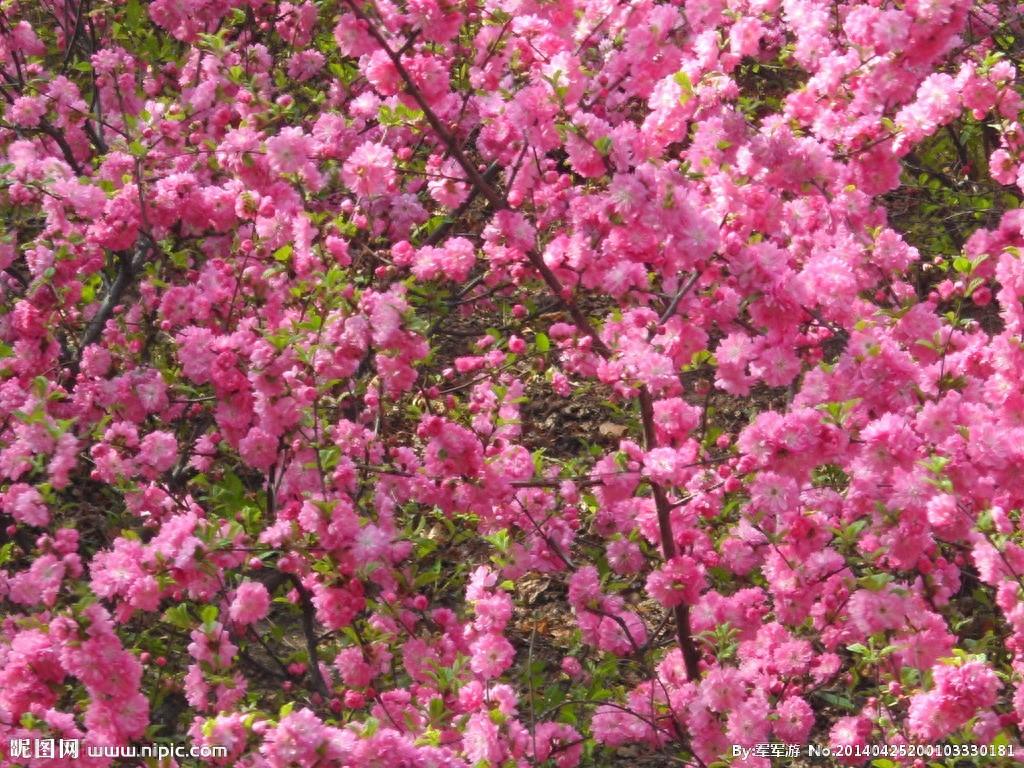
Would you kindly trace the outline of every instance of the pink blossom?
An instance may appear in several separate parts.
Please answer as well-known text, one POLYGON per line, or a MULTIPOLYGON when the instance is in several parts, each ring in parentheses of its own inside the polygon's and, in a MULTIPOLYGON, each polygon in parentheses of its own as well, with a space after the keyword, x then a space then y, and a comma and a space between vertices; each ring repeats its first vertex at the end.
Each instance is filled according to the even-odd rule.
POLYGON ((21 96, 15 99, 8 112, 10 118, 13 123, 24 128, 36 128, 46 112, 46 103, 42 98, 35 96, 21 96))
POLYGON ((297 172, 314 160, 317 149, 315 140, 303 132, 302 128, 290 127, 282 130, 279 134, 268 139, 266 143, 268 156, 271 167, 278 173, 293 173, 297 172))
POLYGON ((275 462, 278 450, 278 439, 258 427, 252 427, 239 444, 239 451, 242 457, 250 466, 263 471, 268 470, 275 462))
POLYGON ((342 175, 347 186, 358 195, 369 197, 385 193, 390 190, 395 181, 394 152, 384 144, 365 142, 353 151, 344 163, 342 175))
POLYGON ((692 604, 696 602, 705 583, 703 569, 694 559, 686 555, 680 555, 669 560, 660 568, 649 575, 647 581, 647 588, 651 595, 663 605, 670 608, 683 604, 692 604))
POLYGON ((234 598, 229 608, 229 614, 232 620, 240 624, 252 624, 266 617, 270 604, 270 597, 265 586, 261 583, 253 581, 245 581, 237 588, 234 598))
POLYGON ((41 527, 48 525, 50 518, 50 513, 40 493, 35 487, 22 483, 15 483, 9 487, 3 495, 2 508, 4 513, 12 517, 17 521, 26 525, 41 527))
POLYGON ((140 460, 158 472, 168 471, 176 462, 178 449, 177 442, 173 434, 163 431, 148 433, 142 440, 139 446, 140 460))
POLYGON ((774 732, 779 738, 791 743, 800 743, 806 738, 815 720, 811 706, 801 696, 789 696, 776 707, 776 713, 778 717, 773 727, 774 732))
POLYGON ((481 636, 471 644, 470 666, 475 673, 486 679, 492 679, 497 677, 507 670, 514 660, 515 651, 511 644, 500 634, 488 633, 481 636))

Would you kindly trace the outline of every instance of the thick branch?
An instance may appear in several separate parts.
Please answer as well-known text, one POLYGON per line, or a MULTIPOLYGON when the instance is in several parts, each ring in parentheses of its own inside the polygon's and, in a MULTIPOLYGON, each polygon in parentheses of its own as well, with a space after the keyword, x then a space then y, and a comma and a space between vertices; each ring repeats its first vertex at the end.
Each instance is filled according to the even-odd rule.
POLYGON ((74 156, 72 148, 60 130, 46 122, 42 122, 36 130, 51 138, 59 147, 64 158, 76 175, 81 176, 84 174, 84 169, 74 156))
MULTIPOLYGON (((674 608, 677 641, 684 660, 688 679, 693 680, 699 678, 699 664, 700 654, 693 640, 690 620, 689 605, 681 604, 674 608)), ((656 507, 663 554, 666 560, 673 558, 676 554, 675 540, 671 525, 671 514, 672 506, 663 487, 659 484, 652 481, 651 485, 656 507)), ((646 387, 641 390, 639 401, 646 445, 649 449, 657 445, 652 397, 646 387)))
POLYGON ((118 272, 99 309, 90 321, 82 335, 79 344, 79 357, 85 348, 98 340, 107 321, 120 301, 134 278, 142 267, 152 247, 152 243, 148 236, 142 236, 136 245, 134 255, 124 251, 117 253, 119 262, 118 272))
POLYGON ((308 657, 310 678, 316 690, 326 699, 330 699, 330 692, 324 680, 320 670, 315 629, 315 610, 309 592, 295 573, 289 575, 299 595, 302 612, 302 623, 308 657))

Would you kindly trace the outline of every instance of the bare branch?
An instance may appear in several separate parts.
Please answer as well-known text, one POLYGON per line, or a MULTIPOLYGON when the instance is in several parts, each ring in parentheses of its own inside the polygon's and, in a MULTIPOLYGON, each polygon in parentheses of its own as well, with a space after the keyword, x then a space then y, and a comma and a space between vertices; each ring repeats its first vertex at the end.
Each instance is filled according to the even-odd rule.
POLYGON ((310 678, 315 688, 325 699, 330 698, 330 692, 321 674, 317 647, 318 643, 315 632, 315 610, 309 592, 296 574, 289 575, 299 595, 302 612, 302 623, 308 657, 310 678))

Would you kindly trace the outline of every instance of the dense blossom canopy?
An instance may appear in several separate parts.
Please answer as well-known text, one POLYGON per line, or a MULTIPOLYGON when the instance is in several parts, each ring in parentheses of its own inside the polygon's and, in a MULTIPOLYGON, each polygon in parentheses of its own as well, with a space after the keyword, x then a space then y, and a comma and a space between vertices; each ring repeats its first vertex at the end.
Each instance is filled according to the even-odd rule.
POLYGON ((766 756, 732 751, 774 741, 852 748, 841 764, 867 764, 857 747, 940 743, 1013 749, 1024 722, 1024 134, 1019 74, 1024 18, 1011 0, 305 0, 5 0, 0 18, 0 765, 109 766, 111 757, 40 760, 10 754, 17 739, 79 739, 94 747, 169 739, 227 748, 212 764, 253 768, 506 768, 512 766, 771 764, 766 756))

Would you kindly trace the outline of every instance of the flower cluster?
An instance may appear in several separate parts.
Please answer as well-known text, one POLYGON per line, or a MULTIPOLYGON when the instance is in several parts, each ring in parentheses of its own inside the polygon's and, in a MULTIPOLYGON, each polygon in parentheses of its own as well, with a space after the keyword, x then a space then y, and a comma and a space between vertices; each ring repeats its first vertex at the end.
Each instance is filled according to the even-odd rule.
POLYGON ((734 756, 731 746, 816 740, 851 748, 850 764, 866 764, 856 746, 944 741, 1018 747, 1024 725, 1024 207, 1024 136, 1018 8, 968 0, 710 0, 652 1, 267 0, 41 3, 12 0, 0 22, 0 635, 0 764, 16 764, 6 745, 22 739, 77 739, 102 747, 183 735, 228 752, 217 764, 256 768, 321 768, 325 765, 562 768, 620 761, 624 746, 648 760, 769 767, 763 755, 734 756))

